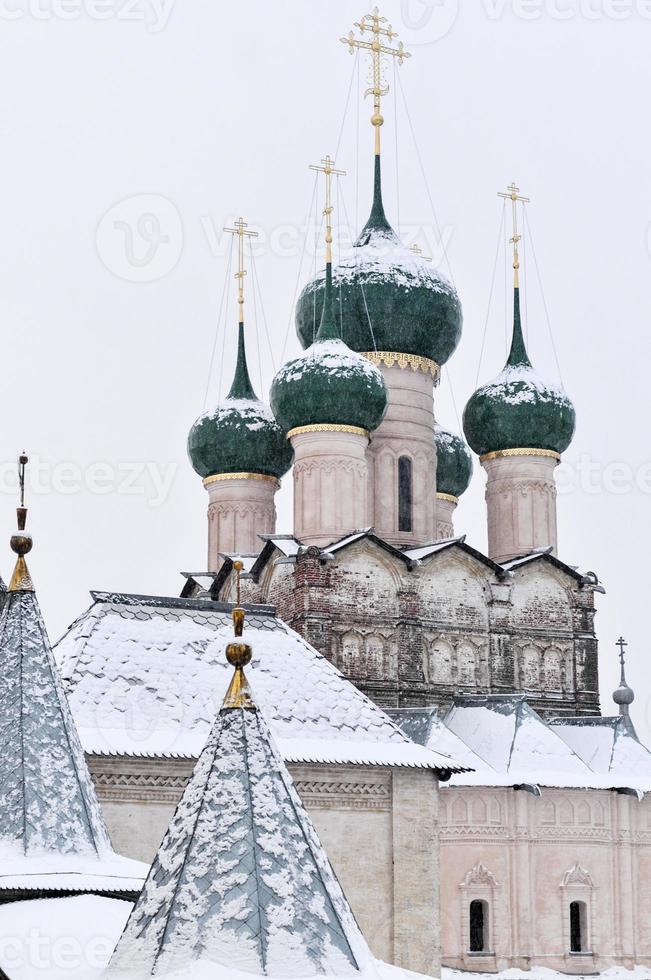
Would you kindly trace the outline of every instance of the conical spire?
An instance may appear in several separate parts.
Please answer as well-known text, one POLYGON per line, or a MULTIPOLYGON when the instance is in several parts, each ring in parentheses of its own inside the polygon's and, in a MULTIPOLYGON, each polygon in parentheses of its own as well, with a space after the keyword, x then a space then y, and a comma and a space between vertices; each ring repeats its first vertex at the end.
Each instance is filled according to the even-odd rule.
POLYGON ((355 244, 358 247, 367 244, 374 232, 380 232, 382 236, 391 238, 398 245, 399 240, 388 220, 384 208, 382 194, 381 169, 381 158, 379 153, 374 156, 374 184, 372 208, 368 219, 355 244))
POLYGON ((21 455, 20 460, 21 504, 18 510, 18 532, 11 537, 11 546, 18 557, 5 604, 0 619, 0 756, 0 846, 21 855, 94 853, 110 850, 109 840, 42 619, 33 584, 24 557, 32 548, 32 537, 25 532, 27 510, 24 506, 24 475, 27 456, 21 455))
POLYGON ((522 328, 520 306, 520 290, 517 284, 514 288, 514 304, 512 341, 509 354, 507 361, 507 365, 512 367, 519 366, 524 366, 531 367, 531 363, 529 359, 526 347, 522 328))
POLYGON ((334 312, 334 300, 332 282, 332 262, 331 260, 326 263, 324 302, 319 329, 317 333, 316 340, 320 342, 331 340, 342 340, 336 320, 334 312))
POLYGON ((228 399, 243 399, 256 400, 257 397, 252 385, 248 369, 246 354, 244 328, 244 323, 240 322, 238 326, 238 348, 236 366, 234 377, 230 390, 227 396, 228 399))
POLYGON ((226 698, 111 961, 109 976, 125 973, 147 976, 185 968, 202 961, 257 974, 287 977, 324 975, 347 976, 357 974, 361 961, 370 956, 347 903, 265 723, 254 704, 242 669, 251 658, 251 649, 242 639, 244 610, 234 609, 235 640, 228 645, 228 658, 237 670, 226 698))

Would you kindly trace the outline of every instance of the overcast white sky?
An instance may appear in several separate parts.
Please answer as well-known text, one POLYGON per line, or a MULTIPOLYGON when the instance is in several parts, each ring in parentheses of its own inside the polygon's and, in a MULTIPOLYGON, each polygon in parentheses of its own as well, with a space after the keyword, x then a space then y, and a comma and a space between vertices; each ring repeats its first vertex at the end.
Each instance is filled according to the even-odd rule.
MULTIPOLYGON (((178 595, 181 571, 206 566, 206 495, 184 454, 188 429, 202 409, 226 266, 222 224, 241 212, 262 231, 256 266, 277 367, 290 318, 313 179, 306 165, 335 150, 354 62, 338 40, 366 10, 360 0, 215 3, 174 0, 0 0, 0 128, 2 139, 0 234, 0 307, 3 326, 0 449, 0 543, 13 529, 15 455, 24 446, 33 456, 30 525, 36 540, 31 566, 53 639, 87 606, 89 588, 178 595)), ((501 212, 496 193, 514 178, 532 201, 528 212, 563 377, 579 418, 559 501, 560 557, 598 572, 609 593, 597 599, 604 709, 617 678, 615 639, 623 632, 629 642, 629 678, 638 693, 633 716, 648 739, 651 724, 647 597, 651 460, 648 437, 650 344, 651 184, 648 96, 651 86, 651 3, 646 0, 480 0, 462 5, 454 0, 386 0, 383 9, 414 55, 399 72, 464 313, 464 335, 436 399, 440 422, 458 430, 452 394, 459 413, 475 386, 501 212)), ((438 255, 436 228, 404 107, 387 98, 384 137, 386 205, 407 239, 438 255)), ((350 218, 362 222, 369 205, 371 152, 368 100, 361 108, 358 167, 357 80, 355 75, 337 163, 349 171, 342 188, 350 218)), ((527 302, 530 354, 542 374, 555 381, 558 375, 529 247, 527 302)), ((480 376, 485 381, 503 366, 505 340, 504 259, 501 253, 480 376)), ((456 529, 482 550, 486 543, 482 472, 477 464, 473 485, 459 507, 456 529)), ((267 349, 259 365, 253 310, 249 303, 249 349, 253 376, 266 394, 274 369, 267 349)), ((291 499, 286 487, 279 498, 279 530, 290 530, 291 499)), ((230 381, 235 319, 231 302, 225 374, 230 381)), ((12 561, 7 542, 0 568, 8 578, 12 561)), ((219 397, 217 362, 208 404, 219 397)), ((292 328, 287 354, 299 352, 292 328)))

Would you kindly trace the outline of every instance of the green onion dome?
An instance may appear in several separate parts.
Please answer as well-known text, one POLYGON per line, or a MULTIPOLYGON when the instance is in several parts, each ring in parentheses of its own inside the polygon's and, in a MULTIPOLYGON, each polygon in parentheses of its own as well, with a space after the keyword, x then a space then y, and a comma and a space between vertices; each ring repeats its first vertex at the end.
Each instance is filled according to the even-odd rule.
POLYGON ((468 488, 473 470, 472 456, 464 440, 459 436, 435 424, 435 437, 437 457, 436 482, 436 492, 456 497, 460 497, 468 488))
POLYGON ((325 288, 326 300, 323 306, 319 331, 315 340, 302 355, 284 365, 274 379, 271 390, 271 406, 279 425, 287 432, 297 427, 309 425, 350 425, 372 431, 380 424, 387 408, 387 392, 381 371, 368 360, 352 350, 341 340, 332 307, 332 290, 331 265, 328 263, 325 288))
MULTIPOLYGON (((374 201, 369 219, 353 248, 353 254, 339 263, 333 271, 333 284, 336 298, 335 309, 340 337, 354 350, 360 352, 383 351, 409 354, 431 359, 441 366, 449 359, 460 339, 462 324, 461 305, 454 286, 428 262, 402 245, 385 216, 381 192, 380 157, 376 154, 374 201)), ((303 348, 313 343, 321 315, 325 285, 325 273, 321 272, 307 284, 298 299, 296 310, 296 329, 303 348)))
POLYGON ((267 405, 257 398, 250 380, 246 359, 243 323, 239 327, 237 364, 233 383, 225 400, 214 409, 201 415, 193 425, 188 438, 188 452, 193 468, 202 477, 231 473, 249 473, 267 475, 280 478, 289 470, 293 460, 293 451, 267 405))
POLYGON ((514 321, 512 345, 506 365, 498 377, 475 392, 464 409, 463 425, 466 438, 472 449, 480 456, 497 451, 528 448, 550 451, 560 454, 569 446, 575 430, 575 409, 562 389, 545 384, 534 371, 526 351, 520 317, 519 290, 516 286, 514 298, 514 321))

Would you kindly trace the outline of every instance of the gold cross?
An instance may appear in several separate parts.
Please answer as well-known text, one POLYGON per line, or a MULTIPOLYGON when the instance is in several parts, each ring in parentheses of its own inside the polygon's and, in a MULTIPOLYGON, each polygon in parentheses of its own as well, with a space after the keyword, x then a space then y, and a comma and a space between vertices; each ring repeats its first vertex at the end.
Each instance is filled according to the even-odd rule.
POLYGON ((224 231, 238 236, 238 272, 234 275, 238 282, 239 323, 243 325, 244 319, 244 297, 243 280, 247 273, 244 267, 244 238, 247 237, 251 238, 258 237, 258 233, 250 230, 246 230, 248 226, 241 217, 234 222, 234 227, 224 227, 224 231))
POLYGON ((332 244, 333 238, 332 231, 331 216, 333 211, 331 190, 332 192, 332 175, 346 175, 345 171, 334 168, 335 160, 328 155, 317 165, 309 165, 309 169, 316 171, 321 172, 325 175, 325 205, 323 213, 326 220, 326 263, 332 264, 332 244))
POLYGON ((424 255, 421 247, 416 243, 409 246, 409 250, 415 254, 420 257, 425 261, 430 262, 432 261, 432 257, 424 255))
POLYGON ((507 188, 507 192, 498 192, 498 196, 512 201, 512 212, 513 234, 510 240, 514 247, 514 258, 513 262, 514 274, 514 286, 519 289, 519 257, 518 244, 522 237, 518 232, 517 217, 517 202, 529 203, 530 199, 519 195, 519 189, 513 181, 507 188))
POLYGON ((382 55, 398 58, 398 62, 401 66, 404 59, 410 57, 410 53, 405 51, 401 40, 395 49, 389 45, 396 36, 386 18, 379 15, 379 11, 376 6, 370 14, 364 15, 355 25, 363 36, 369 30, 372 35, 372 40, 363 40, 355 37, 352 29, 347 37, 340 38, 341 42, 348 45, 350 53, 354 53, 355 48, 371 51, 373 83, 371 87, 365 91, 364 96, 372 94, 374 99, 374 110, 370 122, 375 128, 375 154, 380 155, 380 128, 384 121, 381 112, 381 98, 390 92, 388 84, 382 87, 382 55), (383 38, 387 38, 388 44, 383 42, 383 38))

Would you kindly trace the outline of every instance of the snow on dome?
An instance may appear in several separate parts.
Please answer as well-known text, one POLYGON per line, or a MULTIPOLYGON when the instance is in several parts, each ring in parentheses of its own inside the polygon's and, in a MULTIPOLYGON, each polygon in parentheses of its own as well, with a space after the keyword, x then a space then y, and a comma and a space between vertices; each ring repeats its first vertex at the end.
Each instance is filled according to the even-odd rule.
POLYGON ((473 468, 472 458, 469 449, 461 437, 443 428, 440 424, 435 424, 436 458, 436 488, 437 492, 459 497, 467 490, 472 476, 473 468))
MULTIPOLYGON (((385 216, 381 195, 380 159, 377 155, 375 162, 374 200, 371 214, 349 257, 345 257, 333 270, 332 280, 335 297, 335 314, 340 335, 351 348, 359 352, 380 351, 408 353, 428 358, 441 365, 449 359, 460 339, 462 322, 461 306, 456 292, 449 280, 429 263, 402 245, 385 216)), ((307 284, 298 299, 296 310, 296 328, 303 347, 309 346, 314 340, 324 304, 326 274, 322 271, 307 284)))
POLYGON ((480 456, 493 452, 514 449, 533 448, 562 454, 570 444, 575 428, 575 413, 572 403, 561 388, 543 382, 532 367, 525 346, 520 317, 519 288, 514 289, 514 321, 512 345, 506 365, 495 379, 477 390, 466 405, 463 416, 464 433, 471 448, 480 456))
POLYGON ((315 340, 303 354, 283 366, 275 376, 271 391, 271 402, 274 414, 280 425, 288 432, 297 427, 308 425, 349 425, 372 431, 380 424, 387 408, 387 390, 381 371, 366 359, 353 351, 341 340, 334 316, 332 300, 331 266, 329 262, 326 268, 325 296, 318 333, 315 340))
POLYGON ((293 453, 269 407, 256 396, 251 383, 247 367, 243 324, 239 323, 238 352, 235 376, 228 396, 217 407, 202 414, 193 425, 188 438, 188 452, 193 468, 202 478, 227 473, 253 473, 281 478, 291 466, 293 453))

